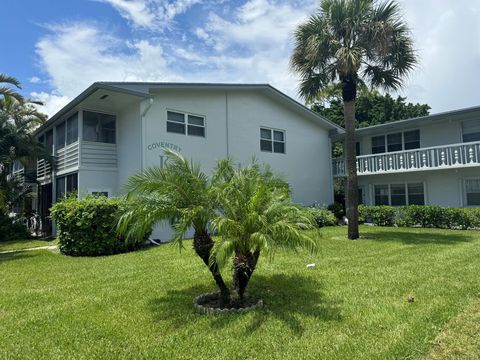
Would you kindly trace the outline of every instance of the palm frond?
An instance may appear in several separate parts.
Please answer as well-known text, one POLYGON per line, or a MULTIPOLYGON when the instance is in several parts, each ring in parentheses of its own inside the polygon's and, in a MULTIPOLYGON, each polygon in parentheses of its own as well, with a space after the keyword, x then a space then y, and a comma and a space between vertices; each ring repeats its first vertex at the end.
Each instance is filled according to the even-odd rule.
POLYGON ((412 37, 406 24, 403 20, 398 3, 394 1, 354 0, 323 0, 318 11, 297 28, 294 34, 295 47, 290 60, 291 69, 300 76, 299 95, 309 102, 316 100, 324 89, 346 78, 353 78, 357 82, 363 81, 372 86, 390 89, 398 89, 407 75, 411 72, 417 63, 417 55, 413 47, 412 37))

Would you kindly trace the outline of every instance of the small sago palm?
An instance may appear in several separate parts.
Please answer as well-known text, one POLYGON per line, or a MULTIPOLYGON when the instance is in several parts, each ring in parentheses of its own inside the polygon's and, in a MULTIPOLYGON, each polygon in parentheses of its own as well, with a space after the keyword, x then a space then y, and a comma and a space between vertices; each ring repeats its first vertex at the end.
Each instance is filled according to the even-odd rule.
POLYGON ((353 239, 358 238, 358 195, 355 148, 355 103, 357 86, 362 83, 394 90, 400 88, 403 80, 414 67, 417 62, 409 30, 402 18, 398 4, 394 1, 381 2, 374 0, 322 0, 319 11, 298 27, 295 33, 295 46, 291 61, 291 68, 300 75, 300 95, 308 101, 314 100, 322 90, 332 84, 340 84, 342 88, 346 135, 345 145, 346 149, 347 181, 346 191, 348 226, 348 238, 353 239))
POLYGON ((221 301, 228 304, 230 297, 229 289, 224 282, 215 259, 210 255, 214 244, 208 229, 209 224, 215 213, 215 206, 212 188, 214 184, 209 180, 208 176, 201 171, 199 164, 188 160, 179 154, 168 149, 163 149, 168 159, 163 168, 157 167, 148 168, 131 177, 124 188, 128 193, 127 197, 129 205, 120 220, 118 228, 119 232, 126 236, 127 240, 142 237, 151 230, 154 225, 169 220, 173 225, 175 230, 173 241, 179 245, 180 249, 184 246, 182 242, 188 230, 193 228, 194 232, 193 243, 194 250, 209 269, 221 293, 221 301))
POLYGON ((254 163, 244 168, 231 169, 229 179, 217 187, 217 195, 219 207, 219 214, 213 221, 213 225, 219 236, 216 240, 212 255, 216 262, 222 267, 233 257, 233 282, 240 304, 245 300, 245 291, 256 266, 261 253, 271 256, 277 248, 286 248, 290 249, 305 248, 313 252, 316 248, 316 243, 313 237, 304 230, 313 228, 313 217, 290 201, 288 186, 254 163))

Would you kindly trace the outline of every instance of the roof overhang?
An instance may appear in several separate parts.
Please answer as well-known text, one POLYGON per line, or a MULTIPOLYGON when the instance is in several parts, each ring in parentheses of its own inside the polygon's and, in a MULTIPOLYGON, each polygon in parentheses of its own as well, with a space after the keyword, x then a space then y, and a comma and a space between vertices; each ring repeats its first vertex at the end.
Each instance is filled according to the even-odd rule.
POLYGON ((103 83, 96 82, 90 86, 56 113, 45 123, 37 129, 35 131, 36 134, 40 133, 53 125, 57 120, 70 113, 80 106, 87 108, 110 111, 118 107, 118 105, 125 106, 134 102, 153 97, 147 93, 137 91, 129 89, 125 89, 116 87, 103 83))

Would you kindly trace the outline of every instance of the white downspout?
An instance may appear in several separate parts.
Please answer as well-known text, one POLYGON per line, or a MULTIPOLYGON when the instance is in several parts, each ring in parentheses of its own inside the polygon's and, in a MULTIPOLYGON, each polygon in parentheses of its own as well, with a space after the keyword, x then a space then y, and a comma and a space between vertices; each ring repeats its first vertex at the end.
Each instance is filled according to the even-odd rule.
POLYGON ((141 113, 142 138, 141 141, 142 161, 141 167, 142 171, 145 168, 146 156, 144 145, 146 134, 146 127, 145 125, 146 121, 145 117, 147 113, 150 109, 153 104, 154 100, 153 98, 150 98, 146 106, 141 113))

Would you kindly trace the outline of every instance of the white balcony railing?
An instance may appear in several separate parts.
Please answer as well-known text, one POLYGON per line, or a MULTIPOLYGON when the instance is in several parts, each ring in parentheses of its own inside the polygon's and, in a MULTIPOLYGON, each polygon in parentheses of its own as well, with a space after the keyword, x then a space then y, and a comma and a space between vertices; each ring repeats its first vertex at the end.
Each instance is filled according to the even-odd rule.
MULTIPOLYGON (((417 171, 437 169, 442 169, 458 167, 480 166, 480 141, 474 142, 448 145, 386 153, 357 156, 357 175, 363 175, 417 171)), ((344 159, 335 159, 333 162, 333 174, 338 177, 346 175, 345 163, 344 159)))

